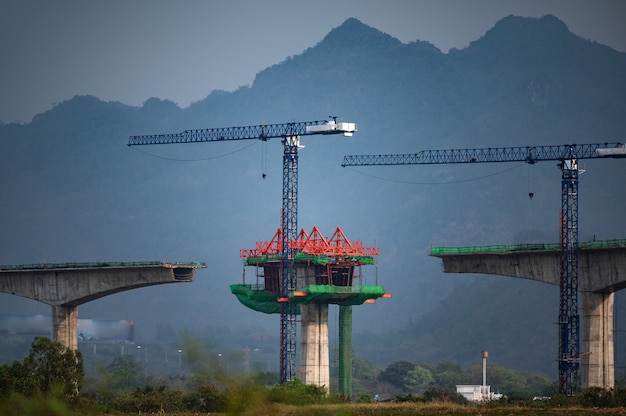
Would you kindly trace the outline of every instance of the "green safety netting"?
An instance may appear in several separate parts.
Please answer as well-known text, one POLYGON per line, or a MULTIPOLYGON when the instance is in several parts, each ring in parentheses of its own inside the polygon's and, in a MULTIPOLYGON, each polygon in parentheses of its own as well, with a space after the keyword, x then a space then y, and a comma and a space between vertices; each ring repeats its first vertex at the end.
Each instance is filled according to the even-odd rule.
POLYGON ((310 285, 305 288, 297 290, 294 294, 290 294, 290 300, 299 303, 303 303, 307 304, 312 302, 316 302, 342 305, 346 306, 351 305, 359 305, 370 299, 376 299, 383 296, 385 293, 383 286, 344 286, 322 285, 310 285))
MULTIPOLYGON (((326 265, 334 260, 335 258, 324 255, 315 255, 302 252, 296 252, 294 261, 299 262, 311 262, 320 265, 326 265)), ((250 266, 279 262, 281 259, 281 254, 275 254, 271 255, 249 257, 245 259, 245 265, 250 266)), ((353 256, 343 258, 343 261, 349 261, 365 265, 373 265, 375 262, 373 256, 353 256)))
POLYGON ((374 258, 371 256, 354 256, 350 257, 345 257, 344 260, 351 261, 359 263, 363 265, 374 265, 375 263, 374 258))
MULTIPOLYGON (((305 288, 296 290, 297 296, 292 293, 289 297, 296 305, 296 313, 300 314, 299 304, 307 304, 314 302, 343 305, 343 306, 363 304, 367 300, 380 298, 385 294, 384 287, 380 286, 366 286, 350 287, 326 285, 311 285, 305 288)), ((266 292, 263 285, 255 284, 234 284, 230 286, 231 291, 243 305, 253 310, 269 314, 280 313, 280 304, 277 300, 281 294, 274 292, 266 292)))
POLYGON ((352 397, 352 310, 352 306, 339 306, 339 324, 338 367, 338 384, 339 392, 346 397, 352 397))
MULTIPOLYGON (((463 254, 486 253, 511 252, 518 251, 557 251, 561 249, 561 245, 557 243, 555 244, 531 244, 509 245, 472 246, 464 247, 436 247, 431 249, 431 255, 436 256, 440 255, 463 254)), ((626 240, 621 239, 619 240, 610 240, 583 242, 578 244, 579 250, 590 249, 613 248, 626 247, 626 240)))
MULTIPOLYGON (((280 294, 276 292, 269 292, 265 291, 263 285, 251 284, 234 284, 230 286, 231 291, 243 305, 253 310, 269 314, 280 313, 281 305, 278 301, 280 294)), ((300 310, 299 306, 296 306, 296 314, 300 314, 300 310)))
POLYGON ((267 255, 263 256, 249 257, 245 259, 245 265, 261 265, 265 263, 276 262, 280 262, 281 258, 280 254, 277 254, 273 255, 267 255))
POLYGON ((328 256, 320 255, 315 255, 299 252, 297 252, 295 256, 295 262, 311 262, 318 265, 326 265, 330 262, 328 256))

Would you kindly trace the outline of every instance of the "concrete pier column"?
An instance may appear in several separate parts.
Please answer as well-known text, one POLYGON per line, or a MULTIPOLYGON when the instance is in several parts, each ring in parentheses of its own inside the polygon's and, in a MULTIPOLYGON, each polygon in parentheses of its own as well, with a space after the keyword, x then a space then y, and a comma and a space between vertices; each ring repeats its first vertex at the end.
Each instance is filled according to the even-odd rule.
POLYGON ((307 305, 301 304, 301 339, 300 358, 301 380, 306 384, 315 384, 319 386, 324 386, 328 391, 330 387, 329 358, 328 333, 328 304, 316 304, 312 303, 307 305))
POLYGON ((78 312, 78 306, 60 305, 52 305, 52 339, 73 350, 77 350, 78 348, 77 334, 78 312))
POLYGON ((581 387, 600 387, 611 388, 615 386, 614 374, 613 323, 614 293, 605 293, 583 292, 583 329, 581 351, 581 387))

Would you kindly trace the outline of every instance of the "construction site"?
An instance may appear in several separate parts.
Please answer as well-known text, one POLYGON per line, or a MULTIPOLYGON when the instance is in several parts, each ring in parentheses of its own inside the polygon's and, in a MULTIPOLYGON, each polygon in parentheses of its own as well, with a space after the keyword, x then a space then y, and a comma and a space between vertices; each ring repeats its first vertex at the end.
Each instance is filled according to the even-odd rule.
MULTIPOLYGON (((356 123, 338 122, 335 116, 327 120, 185 131, 181 133, 130 136, 128 146, 149 145, 280 138, 283 146, 282 171, 282 202, 280 226, 270 240, 257 242, 253 248, 240 250, 245 269, 254 269, 253 277, 243 277, 242 283, 230 285, 230 290, 244 306, 261 313, 280 315, 280 384, 299 378, 304 384, 313 384, 330 389, 329 338, 329 305, 339 305, 338 392, 347 397, 352 397, 352 307, 390 296, 375 278, 375 285, 364 285, 362 266, 376 266, 377 248, 364 246, 362 242, 350 240, 339 226, 328 238, 315 226, 310 232, 298 228, 298 152, 302 147, 299 136, 330 135, 352 136, 357 130, 356 123), (297 346, 298 324, 300 328, 300 340, 297 346)), ((613 387, 614 380, 612 321, 613 293, 625 287, 624 279, 626 264, 623 243, 601 247, 580 245, 578 238, 578 159, 626 157, 626 150, 622 144, 599 143, 584 145, 532 146, 509 148, 434 150, 398 155, 347 155, 342 166, 405 165, 471 163, 557 161, 562 174, 559 244, 552 246, 479 250, 434 250, 432 255, 442 258, 445 272, 494 274, 532 279, 559 286, 559 391, 568 395, 575 394, 579 385, 613 387), (595 312, 584 315, 583 351, 580 350, 579 290, 583 295, 583 310, 595 312), (578 373, 582 362, 582 378, 578 373)), ((77 346, 76 327, 78 305, 116 292, 159 284, 191 281, 196 268, 206 268, 204 263, 156 263, 125 264, 72 267, 17 268, 1 271, 0 291, 30 298, 51 305, 53 309, 54 338, 73 349, 77 346)))
MULTIPOLYGON (((240 256, 244 261, 244 267, 254 268, 254 283, 247 283, 244 272, 244 283, 231 285, 231 291, 243 305, 253 310, 268 314, 284 314, 288 306, 292 308, 291 315, 300 322, 301 331, 299 368, 295 373, 304 383, 330 387, 328 320, 329 316, 329 305, 339 305, 339 344, 338 348, 339 362, 339 376, 338 391, 349 398, 352 393, 352 306, 376 302, 377 298, 392 297, 379 285, 363 285, 361 267, 375 265, 374 257, 378 256, 378 248, 364 247, 361 241, 351 242, 338 226, 330 238, 325 238, 316 226, 308 234, 303 228, 294 240, 288 240, 289 251, 294 253, 294 262, 297 276, 295 290, 289 291, 287 296, 283 296, 282 266, 283 238, 282 229, 278 229, 270 241, 257 243, 254 249, 241 249, 240 256)), ((291 350, 293 346, 281 345, 281 350, 287 350, 288 356, 296 352, 291 350)), ((286 365, 295 366, 293 362, 286 365)))

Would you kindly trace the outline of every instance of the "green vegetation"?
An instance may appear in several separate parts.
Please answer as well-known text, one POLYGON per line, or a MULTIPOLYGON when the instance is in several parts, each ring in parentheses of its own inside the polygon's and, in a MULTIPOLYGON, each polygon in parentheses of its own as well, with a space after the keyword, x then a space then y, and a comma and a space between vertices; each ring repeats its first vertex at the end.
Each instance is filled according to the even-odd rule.
POLYGON ((53 396, 57 395, 69 401, 75 401, 78 397, 84 375, 82 354, 78 351, 74 351, 45 337, 35 337, 32 343, 29 354, 22 362, 16 361, 10 366, 4 363, 0 368, 0 394, 7 395, 14 392, 23 395, 32 395, 53 396))
MULTIPOLYGON (((355 374, 355 382, 357 393, 374 392, 386 400, 407 395, 426 396, 438 394, 442 397, 452 398, 458 384, 480 384, 482 380, 482 366, 478 365, 465 369, 453 363, 446 361, 440 361, 434 365, 427 363, 412 363, 408 361, 398 361, 391 364, 386 368, 378 371, 371 367, 366 371, 363 363, 359 363, 359 372, 355 374)), ((523 371, 519 371, 499 366, 487 365, 488 383, 494 392, 501 392, 511 401, 529 400, 537 396, 548 396, 557 389, 555 383, 544 375, 523 371)))
POLYGON ((545 415, 584 414, 622 414, 626 403, 626 388, 605 389, 591 388, 583 390, 575 397, 567 399, 557 394, 546 394, 544 400, 532 400, 531 396, 544 394, 552 387, 544 377, 499 367, 490 367, 491 378, 514 393, 506 399, 485 404, 470 404, 454 390, 455 383, 481 375, 479 366, 466 369, 445 361, 433 365, 399 360, 380 371, 359 358, 355 359, 355 375, 361 386, 374 385, 388 392, 400 392, 392 397, 381 397, 362 390, 354 399, 342 397, 316 385, 307 385, 296 379, 282 386, 274 383, 271 373, 226 377, 219 368, 213 372, 208 369, 208 350, 196 340, 187 339, 186 347, 193 352, 191 367, 193 372, 182 383, 150 378, 140 362, 127 355, 118 356, 100 370, 99 380, 87 391, 79 393, 84 376, 82 355, 44 337, 35 337, 29 355, 22 361, 0 366, 0 415, 174 414, 185 415, 214 413, 233 415, 408 415, 418 413, 424 415, 480 414, 487 415, 528 415, 540 412, 545 415), (510 400, 516 394, 520 399, 510 400))
POLYGON ((31 345, 29 355, 22 361, 15 361, 12 365, 4 364, 0 367, 0 415, 62 415, 71 414, 68 409, 80 410, 80 414, 87 414, 92 405, 82 400, 79 395, 84 375, 82 354, 78 351, 74 351, 45 337, 35 337, 31 345))

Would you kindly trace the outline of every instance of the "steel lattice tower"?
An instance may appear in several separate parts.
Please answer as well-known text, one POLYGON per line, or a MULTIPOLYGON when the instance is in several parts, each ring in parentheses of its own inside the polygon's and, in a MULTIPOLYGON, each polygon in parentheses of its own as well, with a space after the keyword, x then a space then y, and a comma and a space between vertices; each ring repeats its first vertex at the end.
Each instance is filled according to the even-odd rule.
POLYGON ((290 242, 296 240, 297 235, 298 183, 298 157, 297 152, 300 138, 296 135, 283 138, 284 151, 283 160, 283 193, 281 227, 282 231, 281 274, 281 298, 285 301, 281 304, 280 327, 281 331, 280 378, 281 385, 291 381, 295 375, 296 327, 296 318, 295 305, 287 300, 290 294, 295 290, 297 269, 294 260, 294 250, 290 242))
POLYGON ((580 359, 579 348, 580 348, 579 325, 580 319, 578 311, 578 243, 578 163, 575 155, 570 155, 571 159, 561 162, 562 176, 562 194, 560 236, 561 251, 560 262, 560 295, 559 318, 559 353, 558 357, 559 375, 559 391, 568 396, 574 395, 578 391, 580 359))

